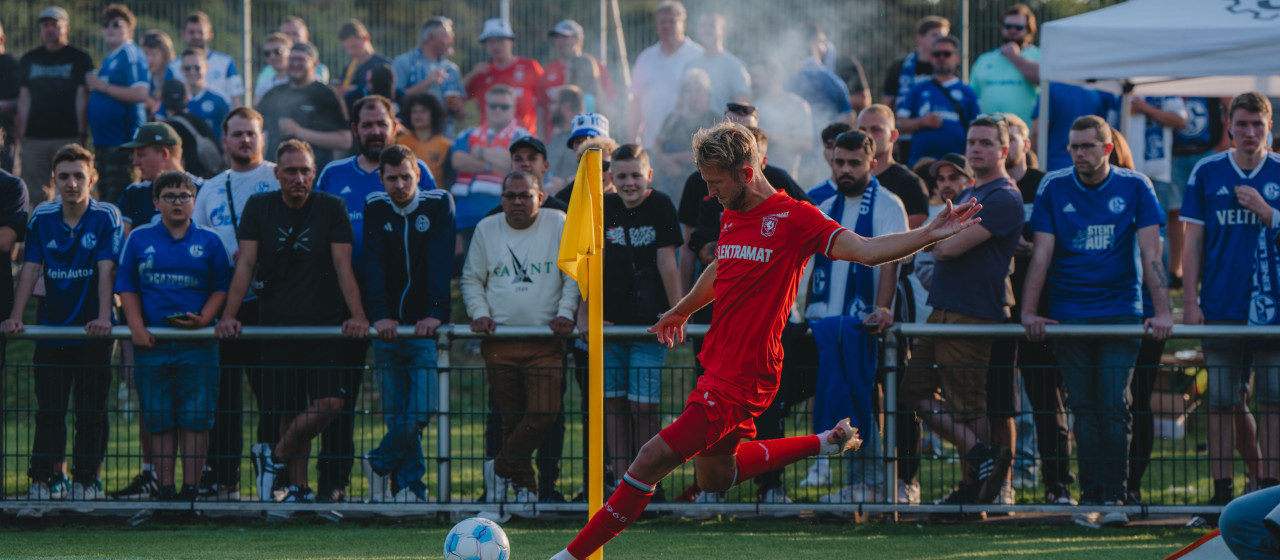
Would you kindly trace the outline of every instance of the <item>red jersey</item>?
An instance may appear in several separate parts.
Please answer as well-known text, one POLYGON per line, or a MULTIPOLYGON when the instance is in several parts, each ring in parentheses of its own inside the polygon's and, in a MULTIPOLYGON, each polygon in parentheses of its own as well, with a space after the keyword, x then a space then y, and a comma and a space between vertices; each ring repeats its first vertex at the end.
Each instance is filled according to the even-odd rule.
POLYGON ((724 210, 716 253, 715 302, 712 321, 699 358, 708 375, 722 382, 723 386, 736 388, 746 404, 766 408, 777 390, 783 362, 781 335, 795 298, 806 261, 815 253, 827 254, 842 227, 811 204, 793 199, 780 191, 748 212, 724 210))
MULTIPOLYGON (((545 65, 545 73, 539 87, 540 103, 545 105, 550 102, 553 90, 565 83, 566 67, 562 59, 557 59, 545 65)), ((600 75, 599 78, 601 90, 605 98, 612 100, 617 98, 616 89, 604 62, 592 57, 595 62, 600 75)))
POLYGON ((494 85, 504 84, 513 88, 516 95, 516 122, 532 134, 537 135, 537 113, 538 85, 542 80, 544 72, 540 64, 532 59, 515 57, 514 62, 502 69, 491 63, 488 71, 474 77, 467 87, 467 97, 478 101, 480 109, 480 120, 484 123, 487 109, 483 95, 494 85))

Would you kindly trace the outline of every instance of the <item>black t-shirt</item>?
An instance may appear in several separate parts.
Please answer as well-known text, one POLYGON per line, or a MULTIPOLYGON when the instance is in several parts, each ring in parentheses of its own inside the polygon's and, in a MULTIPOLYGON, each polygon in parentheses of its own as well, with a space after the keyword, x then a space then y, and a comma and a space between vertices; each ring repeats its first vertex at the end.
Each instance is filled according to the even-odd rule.
POLYGON ((353 86, 358 89, 365 87, 366 76, 369 71, 382 66, 392 66, 392 60, 383 55, 375 53, 368 60, 356 67, 354 72, 348 85, 353 86))
MULTIPOLYGON (((895 62, 886 72, 885 78, 882 84, 882 94, 886 96, 891 96, 895 97, 895 102, 900 101, 899 97, 906 94, 906 91, 899 92, 899 78, 902 72, 905 57, 895 62)), ((917 57, 915 68, 915 76, 928 75, 932 75, 934 72, 931 61, 917 57)))
POLYGON ((921 178, 904 165, 896 162, 883 172, 875 176, 880 184, 901 199, 907 215, 929 215, 929 195, 927 186, 921 178))
MULTIPOLYGON (((19 96, 21 76, 19 61, 15 57, 6 53, 0 55, 0 101, 16 101, 19 96)), ((0 112, 0 128, 6 132, 6 145, 13 142, 14 117, 12 113, 0 112)))
POLYGON ((651 189, 647 198, 638 207, 627 209, 618 193, 605 194, 604 201, 605 225, 604 281, 605 291, 604 320, 623 325, 649 325, 655 321, 656 317, 640 317, 636 305, 636 272, 649 268, 657 269, 657 249, 664 247, 678 247, 683 241, 674 205, 666 194, 651 189))
MULTIPOLYGON (((323 132, 348 129, 348 121, 345 109, 341 101, 329 86, 314 82, 301 88, 295 88, 288 84, 278 85, 267 92, 257 107, 264 117, 264 132, 267 138, 264 153, 268 159, 273 159, 278 145, 293 136, 284 137, 279 132, 279 121, 283 118, 292 118, 303 128, 323 132)), ((314 147, 316 169, 321 169, 334 159, 333 151, 314 147)))
MULTIPOLYGON (((690 175, 686 181, 679 210, 679 219, 681 223, 695 228, 690 240, 689 247, 696 251, 709 242, 715 242, 718 238, 720 223, 720 216, 724 208, 717 199, 709 196, 707 186, 700 173, 696 172, 690 175)), ((764 177, 774 188, 785 192, 794 199, 808 202, 812 202, 805 192, 784 169, 767 164, 763 170, 764 177)))
MULTIPOLYGON (((22 180, 0 169, 0 227, 8 227, 13 229, 17 235, 16 241, 20 242, 24 240, 28 222, 28 191, 22 180)), ((0 267, 0 316, 7 317, 12 310, 14 294, 13 287, 12 267, 7 255, 0 267)))
POLYGON ((35 48, 23 55, 20 62, 21 87, 28 88, 31 101, 26 136, 33 138, 66 138, 80 136, 75 105, 77 89, 85 84, 85 74, 96 67, 89 55, 78 47, 68 45, 56 51, 49 51, 43 46, 35 48))
POLYGON ((190 114, 184 113, 180 115, 173 115, 169 118, 170 124, 177 134, 182 142, 183 152, 183 167, 190 174, 206 179, 212 177, 217 169, 207 169, 199 156, 197 140, 183 123, 191 126, 195 133, 208 139, 221 148, 220 144, 214 140, 214 133, 205 120, 200 118, 192 118, 190 114))
POLYGON ((354 236, 346 205, 341 197, 323 192, 312 192, 301 210, 285 206, 281 192, 267 192, 253 195, 246 203, 237 233, 239 240, 258 241, 258 269, 255 273, 254 288, 260 299, 261 323, 265 325, 336 325, 341 323, 345 310, 344 302, 332 257, 331 244, 353 244, 354 236))

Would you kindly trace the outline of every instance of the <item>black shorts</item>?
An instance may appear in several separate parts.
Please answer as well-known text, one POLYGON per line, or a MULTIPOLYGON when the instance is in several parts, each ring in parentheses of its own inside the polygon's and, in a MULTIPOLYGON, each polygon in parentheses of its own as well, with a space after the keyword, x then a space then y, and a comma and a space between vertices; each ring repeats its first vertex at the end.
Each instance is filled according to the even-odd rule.
POLYGON ((995 338, 992 343, 989 367, 987 374, 987 413, 990 418, 1002 420, 1015 417, 1019 405, 1020 393, 1016 367, 1018 338, 995 338))
POLYGON ((314 401, 326 398, 347 398, 347 390, 343 381, 342 368, 343 345, 320 340, 287 341, 273 340, 264 342, 262 346, 262 372, 259 383, 258 394, 261 401, 259 405, 263 411, 293 414, 303 411, 314 401))

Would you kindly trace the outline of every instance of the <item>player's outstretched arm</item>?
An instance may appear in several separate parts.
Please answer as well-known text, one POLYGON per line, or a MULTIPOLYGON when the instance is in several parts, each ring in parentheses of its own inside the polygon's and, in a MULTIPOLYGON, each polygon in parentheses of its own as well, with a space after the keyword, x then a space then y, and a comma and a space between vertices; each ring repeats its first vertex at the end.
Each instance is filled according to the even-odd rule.
POLYGON ((713 261, 700 276, 690 292, 679 301, 676 306, 664 313, 654 325, 647 330, 651 333, 656 333, 659 343, 672 347, 675 343, 685 341, 685 324, 691 315, 714 300, 714 283, 718 261, 713 261))
POLYGON ((836 259, 856 262, 869 266, 874 266, 904 258, 939 241, 946 239, 981 221, 974 217, 983 207, 972 200, 954 208, 948 200, 947 206, 938 216, 923 227, 906 232, 869 238, 865 238, 847 230, 840 233, 834 242, 829 256, 836 259))

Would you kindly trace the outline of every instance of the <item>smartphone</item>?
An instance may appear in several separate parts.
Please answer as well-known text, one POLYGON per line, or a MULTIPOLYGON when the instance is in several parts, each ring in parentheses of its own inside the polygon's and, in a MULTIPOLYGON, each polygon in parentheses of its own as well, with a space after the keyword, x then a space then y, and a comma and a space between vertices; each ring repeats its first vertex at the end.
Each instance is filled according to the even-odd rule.
POLYGON ((179 319, 186 318, 189 314, 185 312, 180 312, 164 317, 165 322, 170 322, 179 319))

